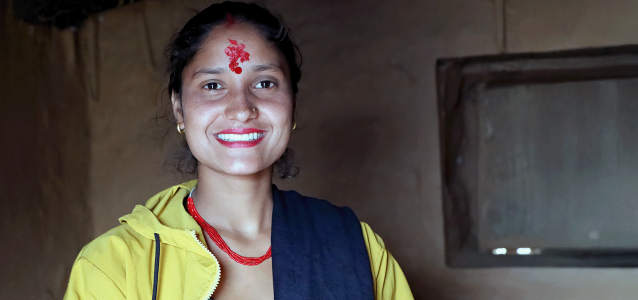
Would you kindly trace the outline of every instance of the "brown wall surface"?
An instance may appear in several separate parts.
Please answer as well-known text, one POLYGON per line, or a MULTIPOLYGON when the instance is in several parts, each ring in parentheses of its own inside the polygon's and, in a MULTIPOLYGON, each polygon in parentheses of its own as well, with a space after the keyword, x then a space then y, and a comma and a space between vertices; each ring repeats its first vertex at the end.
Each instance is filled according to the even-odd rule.
MULTIPOLYGON (((638 274, 634 270, 602 269, 527 269, 451 270, 444 266, 443 231, 442 225, 434 68, 436 58, 497 53, 501 51, 537 51, 633 43, 638 41, 632 12, 638 11, 638 4, 627 1, 507 1, 503 16, 499 1, 433 0, 429 1, 401 0, 394 1, 265 1, 268 7, 280 13, 291 28, 304 57, 303 72, 299 94, 298 127, 290 144, 296 152, 302 173, 294 180, 279 182, 280 187, 327 199, 336 204, 350 206, 381 235, 402 266, 417 299, 633 299, 638 289, 635 284, 638 274)), ((155 102, 164 90, 162 47, 191 14, 188 8, 201 9, 210 1, 147 1, 95 17, 94 30, 99 31, 100 78, 99 101, 89 103, 92 133, 91 194, 95 235, 117 224, 116 219, 164 187, 179 181, 169 173, 162 173, 160 164, 163 158, 148 122, 155 115, 155 102)))
MULTIPOLYGON (((538 51, 634 43, 638 42, 634 12, 638 11, 638 2, 617 0, 557 1, 507 1, 503 10, 503 1, 417 0, 393 1, 265 1, 268 7, 281 14, 291 29, 304 57, 297 116, 298 128, 293 134, 291 145, 296 152, 301 172, 296 179, 276 183, 282 188, 297 190, 304 194, 327 199, 336 204, 349 206, 382 237, 403 268, 417 299, 633 299, 638 291, 638 273, 633 270, 609 269, 536 269, 530 268, 455 270, 445 268, 441 206, 435 82, 434 72, 436 58, 507 52, 538 51)), ((156 140, 151 138, 148 120, 155 115, 155 101, 164 90, 162 47, 191 14, 190 8, 201 9, 210 1, 148 1, 95 17, 100 47, 100 101, 90 103, 92 141, 91 196, 95 235, 117 224, 116 219, 164 187, 177 182, 175 176, 160 171, 161 154, 156 140)), ((177 137, 177 133, 170 131, 168 136, 177 137)))
POLYGON ((91 237, 90 211, 87 202, 88 182, 89 142, 86 106, 76 33, 26 24, 13 18, 8 1, 0 1, 0 90, 2 104, 0 111, 0 190, 2 196, 0 203, 0 299, 61 299, 65 290, 71 266, 80 249, 91 237))
MULTIPOLYGON (((637 19, 638 2, 623 0, 507 1, 503 9, 503 0, 291 1, 260 1, 283 16, 304 56, 296 129, 290 145, 296 152, 301 172, 297 179, 275 182, 283 189, 295 189, 306 195, 328 199, 335 204, 351 206, 383 239, 406 273, 416 299, 634 299, 638 293, 638 272, 631 269, 516 268, 460 270, 445 268, 436 104, 435 67, 436 58, 505 52, 541 51, 572 48, 638 43, 637 19)), ((180 177, 164 170, 162 164, 178 134, 170 127, 167 139, 162 139, 163 129, 153 118, 164 111, 157 102, 166 101, 163 48, 193 12, 211 3, 203 0, 146 0, 139 3, 92 16, 77 33, 35 30, 36 34, 56 36, 45 45, 60 43, 59 48, 51 46, 44 56, 58 57, 67 64, 46 66, 49 75, 77 60, 81 61, 82 81, 67 71, 55 81, 83 100, 85 110, 90 141, 81 140, 78 129, 59 128, 56 135, 72 131, 77 145, 89 145, 76 156, 88 160, 88 171, 72 173, 88 175, 75 181, 59 178, 57 202, 45 204, 55 216, 61 204, 70 205, 62 192, 87 190, 76 199, 87 199, 90 213, 81 215, 82 201, 74 202, 76 215, 91 216, 91 225, 66 231, 70 235, 63 249, 79 250, 74 241, 84 241, 87 229, 94 237, 117 225, 117 219, 160 190, 182 181, 180 177), (75 41, 81 51, 73 53, 67 41, 75 41), (73 78, 84 85, 79 89, 73 85, 73 78), (72 185, 81 189, 60 189, 72 185)), ((21 119, 2 124, 2 142, 18 140, 13 162, 2 162, 2 175, 20 166, 16 161, 32 163, 9 181, 0 180, 12 199, 25 201, 11 213, 26 218, 22 233, 29 237, 13 253, 29 253, 18 257, 50 256, 48 250, 34 250, 26 245, 48 240, 29 233, 41 228, 34 214, 25 213, 46 191, 30 190, 25 182, 41 172, 31 159, 39 142, 17 139, 21 135, 6 130, 20 124, 26 134, 39 134, 38 107, 56 110, 37 101, 39 95, 25 88, 29 74, 40 74, 33 61, 23 70, 7 59, 0 61, 3 70, 12 66, 22 80, 1 77, 13 95, 30 92, 24 105, 8 104, 21 119)), ((10 295, 10 284, 27 288, 35 281, 28 279, 3 280, 0 296, 10 295)), ((14 49, 33 49, 34 45, 24 38, 16 48, 0 47, 14 57, 32 54, 14 49)), ((21 270, 9 263, 12 271, 38 275, 44 264, 30 262, 21 270)), ((12 32, 28 32, 30 27, 3 27, 2 40, 12 32)), ((3 233, 12 224, 3 215, 3 233)), ((55 96, 74 104, 78 98, 55 96)), ((72 259, 58 260, 66 268, 72 259)), ((50 247, 61 246, 55 237, 50 247)))

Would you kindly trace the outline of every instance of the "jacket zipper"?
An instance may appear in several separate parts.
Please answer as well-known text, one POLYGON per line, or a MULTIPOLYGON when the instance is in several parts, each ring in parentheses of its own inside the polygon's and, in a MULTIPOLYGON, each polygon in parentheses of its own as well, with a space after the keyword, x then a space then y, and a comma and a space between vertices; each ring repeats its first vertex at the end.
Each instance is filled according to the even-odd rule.
POLYGON ((208 295, 204 298, 201 299, 203 300, 209 300, 219 284, 220 279, 221 275, 221 268, 219 262, 215 256, 210 251, 199 239, 196 235, 196 231, 194 230, 188 230, 190 234, 201 247, 208 252, 215 261, 217 267, 217 271, 213 284, 212 283, 211 288, 206 294, 208 295))

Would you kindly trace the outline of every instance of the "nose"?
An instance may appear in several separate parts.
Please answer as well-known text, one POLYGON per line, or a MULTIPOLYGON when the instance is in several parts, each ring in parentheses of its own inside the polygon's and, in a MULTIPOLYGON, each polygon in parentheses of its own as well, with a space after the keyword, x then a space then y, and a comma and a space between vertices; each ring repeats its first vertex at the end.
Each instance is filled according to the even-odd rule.
POLYGON ((248 121, 257 117, 258 113, 257 107, 253 103, 250 98, 250 93, 246 91, 239 91, 228 96, 231 98, 225 110, 225 114, 227 118, 231 120, 235 120, 239 122, 244 123, 248 121))

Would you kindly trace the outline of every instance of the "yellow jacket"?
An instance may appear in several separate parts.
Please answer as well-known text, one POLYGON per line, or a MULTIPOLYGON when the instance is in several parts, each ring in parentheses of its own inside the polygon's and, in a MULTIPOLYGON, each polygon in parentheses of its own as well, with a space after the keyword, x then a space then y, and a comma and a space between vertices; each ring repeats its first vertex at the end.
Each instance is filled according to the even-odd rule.
MULTIPOLYGON (((159 268, 158 299, 206 300, 212 296, 220 280, 221 270, 217 260, 208 249, 201 228, 191 216, 184 210, 182 201, 195 185, 197 181, 191 181, 163 191, 148 200, 145 206, 137 205, 132 213, 119 218, 121 225, 96 238, 82 249, 73 266, 67 290, 64 299, 151 299, 153 292, 155 244, 154 232, 161 236, 162 269, 159 268), (180 201, 170 201, 176 197, 180 201)), ((361 225, 370 260, 376 299, 413 299, 409 286, 399 266, 390 253, 386 250, 382 239, 372 231, 368 225, 362 222, 361 225)))

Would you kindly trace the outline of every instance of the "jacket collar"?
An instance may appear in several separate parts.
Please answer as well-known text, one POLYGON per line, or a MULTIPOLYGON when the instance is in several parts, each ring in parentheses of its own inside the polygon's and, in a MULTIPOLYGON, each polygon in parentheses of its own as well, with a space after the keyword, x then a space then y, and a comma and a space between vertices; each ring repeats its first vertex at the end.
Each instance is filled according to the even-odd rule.
POLYGON ((162 244, 168 244, 194 252, 199 252, 203 251, 201 255, 207 255, 206 250, 196 244, 196 242, 191 235, 191 231, 195 231, 196 236, 205 247, 206 245, 205 240, 201 228, 183 207, 183 201, 195 186, 197 182, 198 181, 194 180, 171 187, 150 198, 144 206, 138 205, 134 208, 133 212, 118 219, 121 224, 127 224, 134 230, 145 237, 151 240, 155 240, 154 233, 159 233, 162 244))

